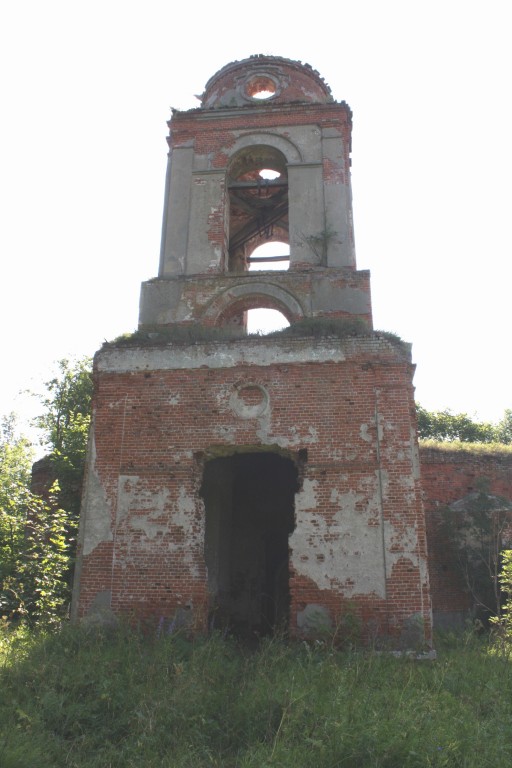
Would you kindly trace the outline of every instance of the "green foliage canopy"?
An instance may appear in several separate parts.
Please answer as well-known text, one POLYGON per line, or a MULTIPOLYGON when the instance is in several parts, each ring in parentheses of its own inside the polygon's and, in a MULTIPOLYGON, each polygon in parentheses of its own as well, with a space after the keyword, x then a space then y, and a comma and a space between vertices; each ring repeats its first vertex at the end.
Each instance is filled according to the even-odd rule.
POLYGON ((92 385, 92 360, 87 357, 74 361, 63 359, 58 362, 58 374, 46 383, 46 394, 40 400, 45 411, 35 419, 35 425, 42 430, 43 444, 48 451, 54 474, 58 481, 60 489, 59 502, 74 519, 78 519, 80 504, 81 488, 91 413, 92 385))
POLYGON ((58 486, 51 490, 46 500, 30 492, 30 480, 33 455, 31 445, 27 439, 16 435, 15 417, 11 415, 3 420, 0 437, 0 615, 8 620, 26 620, 29 624, 51 625, 59 621, 65 612, 68 596, 66 576, 69 566, 71 532, 75 526, 67 520, 66 512, 58 506, 55 495, 58 491, 58 486))
POLYGON ((24 620, 29 623, 48 626, 60 621, 66 613, 72 577, 76 532, 79 514, 81 490, 90 417, 92 390, 91 359, 85 358, 77 361, 60 360, 58 364, 58 374, 46 384, 46 394, 41 399, 44 411, 34 422, 43 432, 43 444, 48 450, 52 474, 56 481, 41 498, 30 491, 30 484, 33 453, 28 439, 16 437, 14 416, 4 419, 0 439, 0 614, 11 620, 24 620))
POLYGON ((495 443, 512 444, 512 409, 507 409, 502 420, 497 424, 486 422, 479 422, 464 413, 454 414, 451 410, 447 409, 440 411, 428 411, 419 404, 416 405, 419 438, 425 440, 430 439, 442 442, 458 441, 470 443, 495 443))
POLYGON ((0 584, 4 583, 15 572, 19 550, 23 547, 24 537, 24 528, 31 499, 31 495, 29 490, 31 467, 33 455, 29 441, 16 435, 16 423, 14 413, 2 419, 0 430, 0 584))

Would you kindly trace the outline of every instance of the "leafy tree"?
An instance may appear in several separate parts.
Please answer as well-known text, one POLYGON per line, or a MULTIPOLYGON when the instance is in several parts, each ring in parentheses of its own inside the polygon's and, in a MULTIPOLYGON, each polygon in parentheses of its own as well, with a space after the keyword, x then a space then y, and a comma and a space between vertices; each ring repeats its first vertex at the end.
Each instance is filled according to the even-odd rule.
POLYGON ((0 585, 4 583, 16 570, 19 554, 24 542, 24 529, 31 497, 29 489, 32 454, 30 443, 25 438, 16 436, 16 423, 14 413, 3 419, 0 429, 0 585))
POLYGON ((30 492, 32 449, 28 440, 16 436, 15 419, 12 415, 3 420, 0 437, 0 610, 2 615, 11 620, 25 620, 31 624, 50 625, 60 620, 65 613, 68 599, 68 587, 66 577, 69 567, 70 533, 75 525, 66 520, 66 514, 58 505, 55 497, 58 487, 50 491, 47 499, 43 499, 30 492))
POLYGON ((420 405, 416 404, 417 411, 418 433, 420 439, 431 439, 443 442, 454 441, 473 443, 489 443, 498 442, 512 444, 512 410, 507 410, 502 421, 497 424, 476 421, 464 413, 455 414, 448 410, 429 412, 420 405))
POLYGON ((497 428, 497 435, 499 442, 507 444, 512 444, 512 409, 506 409, 503 416, 502 420, 498 423, 497 428))
POLYGON ((57 375, 46 383, 46 394, 40 399, 45 410, 34 422, 43 432, 42 444, 47 448, 54 483, 41 498, 30 491, 32 456, 29 442, 23 438, 16 438, 14 416, 4 420, 0 450, 0 611, 11 620, 24 620, 29 623, 50 625, 61 620, 66 613, 71 583, 87 440, 90 418, 92 388, 91 359, 85 358, 77 361, 59 360, 57 375))
POLYGON ((35 421, 35 425, 41 429, 43 434, 42 442, 48 451, 54 475, 58 481, 60 489, 59 502, 76 522, 79 514, 81 490, 91 413, 92 383, 91 359, 86 357, 75 361, 65 359, 58 361, 58 374, 52 379, 46 382, 46 395, 40 398, 45 411, 35 421))

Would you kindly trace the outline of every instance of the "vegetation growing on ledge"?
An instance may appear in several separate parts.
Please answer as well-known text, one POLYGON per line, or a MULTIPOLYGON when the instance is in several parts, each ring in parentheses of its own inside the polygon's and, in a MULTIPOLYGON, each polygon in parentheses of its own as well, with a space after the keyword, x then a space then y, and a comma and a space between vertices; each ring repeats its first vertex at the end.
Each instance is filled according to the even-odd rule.
POLYGON ((479 422, 464 413, 453 414, 448 408, 442 411, 429 412, 419 404, 416 405, 419 438, 423 441, 434 441, 438 444, 446 444, 450 450, 464 450, 467 445, 478 445, 485 446, 487 452, 496 451, 500 445, 512 445, 512 409, 506 409, 502 419, 496 424, 488 422, 479 422))
POLYGON ((497 442, 489 443, 474 443, 458 441, 454 440, 449 442, 432 439, 419 439, 420 448, 440 450, 447 453, 453 452, 473 454, 485 456, 512 455, 512 445, 497 442))
POLYGON ((193 344, 194 343, 238 340, 261 338, 271 339, 286 338, 322 338, 379 337, 402 347, 405 345, 398 335, 385 331, 372 331, 362 319, 347 317, 340 318, 322 317, 311 317, 299 320, 282 329, 265 334, 258 333, 247 334, 238 326, 211 327, 198 324, 177 324, 146 331, 139 330, 119 337, 111 342, 106 342, 104 346, 122 346, 155 345, 173 343, 193 344))
POLYGON ((268 334, 266 338, 291 337, 338 338, 361 337, 369 337, 376 335, 386 338, 391 341, 402 343, 400 338, 394 334, 381 331, 372 331, 363 319, 356 317, 323 317, 307 317, 297 321, 282 329, 268 334))
POLYGON ((170 343, 176 343, 189 344, 216 341, 226 341, 244 338, 244 334, 240 327, 234 326, 212 327, 194 323, 192 324, 175 324, 152 330, 138 330, 132 333, 128 333, 118 337, 111 342, 106 342, 102 347, 119 346, 142 346, 162 345, 170 343))

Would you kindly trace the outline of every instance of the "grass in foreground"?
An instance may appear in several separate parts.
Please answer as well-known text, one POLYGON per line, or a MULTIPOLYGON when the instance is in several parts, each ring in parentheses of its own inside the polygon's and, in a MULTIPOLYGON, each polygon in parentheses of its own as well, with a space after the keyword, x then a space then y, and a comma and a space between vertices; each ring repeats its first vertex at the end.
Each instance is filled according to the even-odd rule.
POLYGON ((301 643, 265 642, 253 653, 217 636, 192 642, 178 636, 150 640, 125 630, 107 637, 66 626, 58 635, 8 638, 3 641, 0 674, 0 767, 5 768, 202 768, 218 766, 224 768, 406 768, 410 766, 460 766, 466 768, 508 768, 512 763, 512 679, 510 662, 489 654, 484 646, 470 645, 441 650, 437 662, 421 662, 370 653, 338 652, 301 643))

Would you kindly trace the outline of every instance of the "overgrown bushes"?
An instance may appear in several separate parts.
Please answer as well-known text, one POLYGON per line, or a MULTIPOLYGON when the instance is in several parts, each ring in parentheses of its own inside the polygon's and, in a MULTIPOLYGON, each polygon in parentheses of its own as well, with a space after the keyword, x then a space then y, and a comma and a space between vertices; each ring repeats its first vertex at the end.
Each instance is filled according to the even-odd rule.
POLYGON ((42 431, 42 442, 46 449, 51 478, 55 480, 50 489, 48 481, 39 496, 31 491, 31 470, 33 454, 29 441, 17 435, 14 416, 3 419, 0 431, 0 615, 10 622, 26 621, 29 625, 52 626, 67 616, 69 606, 87 436, 90 420, 92 388, 91 359, 85 358, 77 361, 60 360, 57 365, 58 374, 46 383, 46 394, 40 398, 44 410, 35 423, 42 431))

